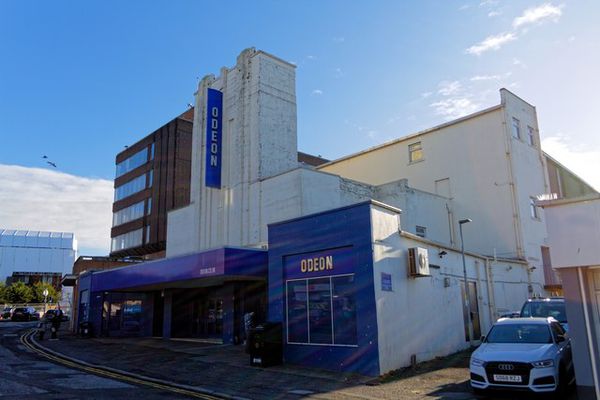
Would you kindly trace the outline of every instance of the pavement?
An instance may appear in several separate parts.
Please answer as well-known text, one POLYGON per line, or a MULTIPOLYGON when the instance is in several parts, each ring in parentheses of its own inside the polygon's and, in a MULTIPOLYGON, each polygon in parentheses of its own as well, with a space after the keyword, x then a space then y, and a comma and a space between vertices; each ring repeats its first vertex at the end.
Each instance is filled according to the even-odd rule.
MULTIPOLYGON (((61 332, 59 341, 37 341, 47 348, 70 357, 92 364, 104 366, 152 378, 171 382, 230 397, 261 400, 266 399, 363 399, 367 400, 382 399, 434 399, 461 400, 482 399, 473 394, 468 383, 469 375, 468 369, 469 351, 463 352, 417 365, 415 369, 407 368, 375 379, 355 374, 334 372, 325 370, 286 365, 263 368, 249 366, 249 358, 242 346, 222 345, 183 340, 165 340, 158 338, 81 338, 66 332, 61 332)), ((517 393, 499 393, 488 399, 530 399, 539 397, 517 393)), ((576 400, 576 394, 572 392, 568 400, 576 400)))
POLYGON ((27 350, 20 341, 20 337, 23 332, 36 325, 36 322, 27 322, 17 323, 0 321, 0 400, 14 400, 85 399, 108 400, 140 398, 147 400, 185 399, 189 397, 173 395, 173 393, 125 383, 119 380, 102 377, 53 363, 27 350))

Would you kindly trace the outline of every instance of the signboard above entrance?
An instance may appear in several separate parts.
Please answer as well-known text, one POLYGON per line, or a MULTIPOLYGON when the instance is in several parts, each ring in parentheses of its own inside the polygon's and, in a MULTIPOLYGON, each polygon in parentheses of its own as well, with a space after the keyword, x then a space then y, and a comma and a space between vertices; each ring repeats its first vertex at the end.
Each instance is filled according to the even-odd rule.
POLYGON ((286 279, 305 278, 346 274, 350 274, 355 272, 355 255, 350 247, 345 247, 336 249, 324 250, 315 252, 286 256, 284 260, 284 266, 286 275, 286 279))
POLYGON ((215 89, 207 88, 206 131, 206 140, 205 155, 206 159, 205 186, 220 189, 221 187, 221 171, 222 149, 222 99, 223 93, 215 89))

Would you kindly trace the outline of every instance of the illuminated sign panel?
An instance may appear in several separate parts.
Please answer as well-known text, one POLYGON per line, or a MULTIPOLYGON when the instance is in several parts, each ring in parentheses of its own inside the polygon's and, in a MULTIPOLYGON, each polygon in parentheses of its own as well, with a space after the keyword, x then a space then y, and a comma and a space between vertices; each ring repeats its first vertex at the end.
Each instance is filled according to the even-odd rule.
POLYGON ((222 109, 223 111, 222 101, 223 93, 215 89, 207 88, 206 131, 206 163, 205 186, 221 189, 221 172, 222 150, 222 109))

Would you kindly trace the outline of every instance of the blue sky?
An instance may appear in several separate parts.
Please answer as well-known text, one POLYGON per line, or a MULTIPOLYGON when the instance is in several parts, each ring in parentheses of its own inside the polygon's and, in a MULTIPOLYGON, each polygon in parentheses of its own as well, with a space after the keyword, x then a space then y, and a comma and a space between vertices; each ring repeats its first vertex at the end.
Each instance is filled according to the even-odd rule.
MULTIPOLYGON (((196 1, 0 1, 0 165, 45 169, 94 180, 112 180, 115 154, 182 112, 192 100, 198 78, 234 64, 239 51, 252 46, 297 64, 298 141, 300 150, 334 159, 498 103, 498 89, 505 86, 537 107, 544 149, 600 189, 600 135, 596 133, 595 114, 600 107, 600 80, 596 74, 600 69, 600 2, 594 1, 395 1, 363 2, 335 1, 231 1, 218 4, 196 1), (57 171, 45 164, 44 154, 57 164, 57 171)), ((12 225, 30 223, 12 219, 12 225)), ((5 193, 1 200, 16 197, 5 193)))

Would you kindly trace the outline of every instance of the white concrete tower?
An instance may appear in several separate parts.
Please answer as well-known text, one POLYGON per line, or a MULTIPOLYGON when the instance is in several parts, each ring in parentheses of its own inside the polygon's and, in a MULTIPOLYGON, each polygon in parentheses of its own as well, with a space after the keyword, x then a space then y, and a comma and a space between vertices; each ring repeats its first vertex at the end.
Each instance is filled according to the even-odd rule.
MULTIPOLYGON (((260 182, 265 179, 297 167, 297 135, 295 81, 295 66, 269 54, 250 48, 241 52, 233 69, 222 68, 219 78, 209 74, 200 81, 196 95, 194 116, 190 206, 169 213, 167 233, 167 257, 224 246, 260 246, 260 233, 262 192, 260 182), (222 139, 219 147, 210 147, 212 132, 208 132, 209 145, 207 149, 207 117, 211 119, 216 111, 207 111, 208 88, 222 92, 222 106, 220 118, 222 139), (220 188, 206 186, 206 162, 207 150, 220 154, 220 188)), ((217 165, 217 159, 213 159, 213 165, 217 165)))

